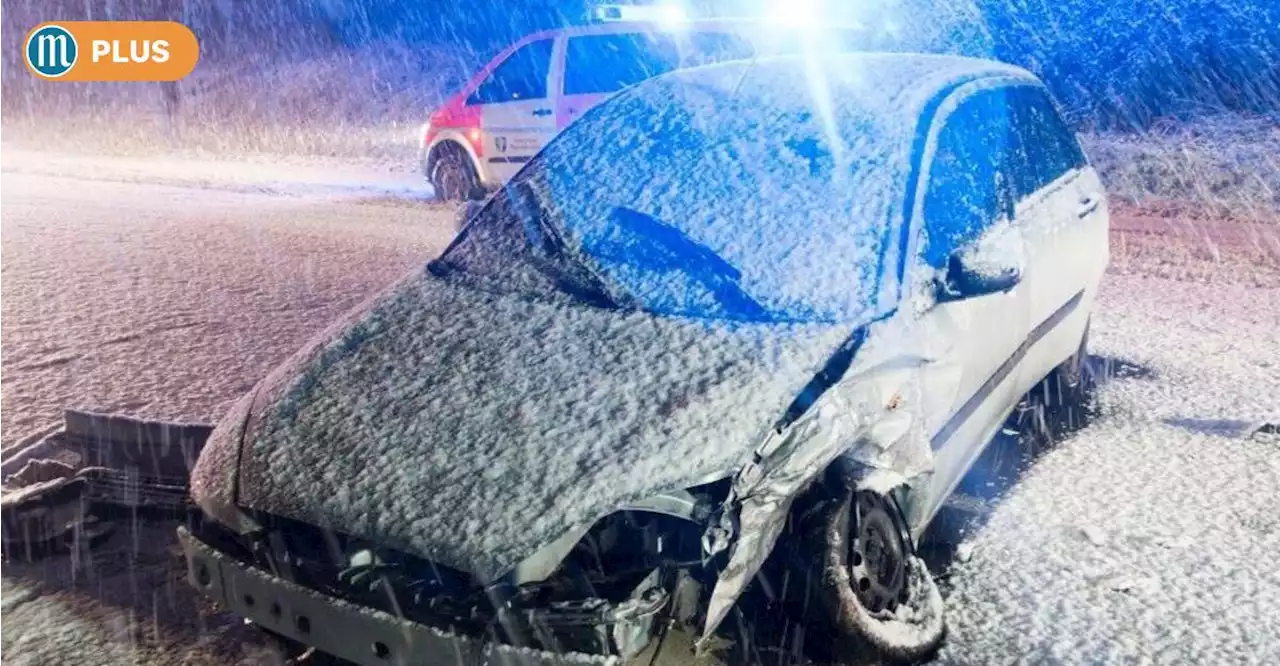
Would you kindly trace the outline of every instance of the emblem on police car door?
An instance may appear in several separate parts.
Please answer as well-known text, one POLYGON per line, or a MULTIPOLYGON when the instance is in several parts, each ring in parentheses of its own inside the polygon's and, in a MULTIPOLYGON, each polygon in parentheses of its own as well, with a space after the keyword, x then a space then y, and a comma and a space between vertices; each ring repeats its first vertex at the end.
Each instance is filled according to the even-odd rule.
POLYGON ((495 137, 495 144, 499 152, 505 152, 507 148, 507 141, 506 137, 500 136, 495 137))

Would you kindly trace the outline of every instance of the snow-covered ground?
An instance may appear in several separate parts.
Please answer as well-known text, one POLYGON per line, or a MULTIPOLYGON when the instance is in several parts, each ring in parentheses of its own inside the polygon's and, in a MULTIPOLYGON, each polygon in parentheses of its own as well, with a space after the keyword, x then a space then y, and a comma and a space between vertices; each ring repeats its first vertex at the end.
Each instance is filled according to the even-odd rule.
MULTIPOLYGON (((235 397, 327 323, 369 293, 437 254, 452 236, 450 211, 432 204, 335 187, 323 190, 308 180, 287 195, 208 187, 189 179, 184 186, 143 184, 118 177, 134 167, 133 161, 101 168, 88 159, 80 177, 36 175, 10 171, 6 152, 0 262, 3 267, 2 427, 5 447, 35 429, 58 422, 63 406, 109 409, 159 417, 210 420, 220 415, 235 397)), ((215 164, 194 164, 190 170, 246 175, 251 169, 215 164)), ((176 180, 174 164, 163 164, 149 173, 167 183, 176 180)), ((280 189, 294 186, 281 175, 293 176, 296 170, 265 172, 280 189)), ((44 169, 60 166, 54 158, 44 169)), ((231 175, 216 184, 235 182, 231 175)))
POLYGON ((1123 364, 1127 372, 1106 382, 1096 395, 1100 414, 1092 423, 1040 459, 996 508, 988 523, 967 542, 972 559, 956 566, 947 603, 951 632, 940 659, 943 663, 1116 663, 1221 664, 1280 663, 1280 438, 1249 435, 1261 420, 1280 421, 1280 291, 1227 284, 1195 284, 1136 276, 1109 276, 1092 326, 1092 352, 1123 364))
POLYGON ((373 158, 362 160, 308 157, 214 160, 194 154, 188 156, 142 157, 97 156, 29 150, 6 147, 3 154, 3 171, 10 174, 56 176, 112 182, 169 185, 215 190, 313 198, 393 196, 407 200, 428 200, 433 191, 413 163, 393 163, 373 158))
MULTIPOLYGON (((1248 427, 1260 419, 1280 420, 1280 255, 1275 226, 1149 218, 1131 211, 1117 215, 1113 263, 1093 325, 1093 351, 1128 371, 1104 384, 1098 395, 1100 415, 1037 462, 967 542, 948 582, 950 634, 938 661, 945 663, 1277 663, 1280 655, 1280 441, 1247 438, 1248 427)), ((361 297, 438 253, 451 236, 450 210, 395 193, 415 184, 366 167, 235 165, 189 160, 154 162, 6 153, 2 236, 3 444, 56 421, 61 406, 82 406, 183 420, 212 420, 264 373, 361 297)), ((276 659, 258 634, 200 602, 184 584, 170 524, 125 523, 119 531, 90 555, 5 563, 3 574, 4 651, 14 663, 268 664, 276 659)), ((676 638, 675 662, 688 661, 676 638)))
MULTIPOLYGON (((368 294, 436 255, 453 235, 451 211, 410 197, 382 195, 393 188, 415 185, 360 166, 328 174, 320 168, 175 160, 157 163, 21 153, 5 150, 0 228, 3 289, 0 318, 3 336, 0 422, 6 449, 25 434, 59 423, 61 407, 76 406, 166 418, 209 421, 310 336, 368 294)), ((172 523, 126 525, 86 558, 57 557, 26 563, 14 552, 2 571, 3 652, 14 664, 268 664, 278 660, 258 633, 202 604, 183 581, 172 523)))

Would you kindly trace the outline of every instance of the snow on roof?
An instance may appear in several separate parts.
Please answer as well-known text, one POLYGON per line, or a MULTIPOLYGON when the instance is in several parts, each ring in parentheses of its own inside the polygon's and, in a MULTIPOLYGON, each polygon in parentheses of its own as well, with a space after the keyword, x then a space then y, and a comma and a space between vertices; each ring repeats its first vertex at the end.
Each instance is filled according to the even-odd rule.
MULTIPOLYGON (((744 290, 770 310, 809 320, 850 321, 885 311, 890 305, 877 300, 880 293, 896 293, 896 266, 883 262, 899 243, 917 128, 931 101, 951 84, 983 76, 1031 76, 1014 67, 963 57, 909 54, 845 54, 813 60, 798 56, 734 62, 675 72, 637 85, 584 116, 553 143, 516 179, 534 182, 557 223, 591 255, 607 254, 607 247, 625 243, 615 218, 618 208, 636 211, 676 227, 741 271, 744 290)), ((605 263, 610 277, 631 293, 661 299, 652 275, 605 263)))

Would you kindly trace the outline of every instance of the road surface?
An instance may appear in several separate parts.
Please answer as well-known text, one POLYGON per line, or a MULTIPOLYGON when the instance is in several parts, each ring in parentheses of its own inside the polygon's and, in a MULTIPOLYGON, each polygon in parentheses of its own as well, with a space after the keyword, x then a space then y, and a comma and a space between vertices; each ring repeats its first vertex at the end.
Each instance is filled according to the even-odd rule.
MULTIPOLYGON (((130 183, 129 179, 95 180, 6 172, 0 254, 3 276, 2 433, 7 447, 24 433, 58 423, 61 407, 74 406, 181 420, 213 421, 242 392, 331 319, 439 252, 450 238, 449 211, 423 204, 370 201, 370 194, 346 190, 256 193, 249 187, 222 188, 130 183)), ((4 653, 17 664, 153 663, 270 663, 273 654, 256 633, 198 603, 178 578, 171 526, 137 523, 80 563, 62 557, 33 563, 5 562, 3 587, 4 653)))
MULTIPOLYGON (((1098 394, 1099 416, 1039 461, 967 542, 948 579, 951 633, 938 661, 957 664, 1024 659, 1067 663, 1280 661, 1280 587, 1273 554, 1280 551, 1280 444, 1250 437, 1251 423, 1280 416, 1280 254, 1270 254, 1277 227, 1174 222, 1140 211, 1117 216, 1113 265, 1094 324, 1095 367, 1123 369, 1098 394)), ((180 420, 214 420, 241 393, 335 316, 439 252, 450 239, 450 210, 402 196, 325 179, 219 174, 228 167, 169 169, 136 164, 78 169, 75 159, 12 168, 6 153, 0 255, 3 276, 2 433, 6 448, 25 433, 56 423, 61 407, 76 406, 180 420)), ((270 664, 279 659, 258 633, 202 603, 185 587, 170 524, 124 523, 106 544, 74 556, 6 562, 3 573, 4 653, 16 664, 270 664)))

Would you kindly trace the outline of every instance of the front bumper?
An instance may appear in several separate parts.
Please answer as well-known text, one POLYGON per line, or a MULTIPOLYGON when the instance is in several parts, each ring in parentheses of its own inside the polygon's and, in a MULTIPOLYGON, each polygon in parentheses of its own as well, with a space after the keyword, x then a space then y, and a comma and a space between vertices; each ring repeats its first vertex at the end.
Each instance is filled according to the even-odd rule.
POLYGON ((221 606, 274 632, 327 653, 364 666, 386 666, 390 664, 447 664, 451 666, 591 666, 620 664, 617 657, 576 653, 561 654, 489 642, 440 630, 313 591, 254 568, 201 542, 186 529, 179 527, 178 534, 188 565, 188 579, 191 584, 221 606))

